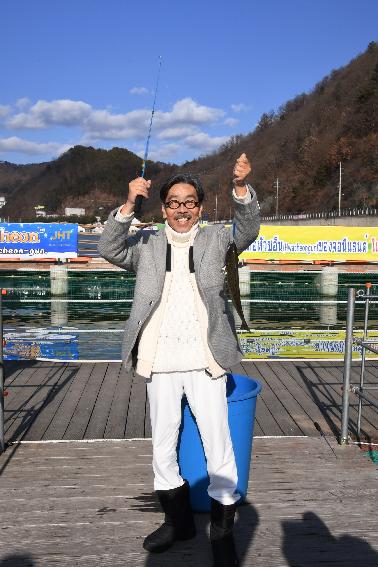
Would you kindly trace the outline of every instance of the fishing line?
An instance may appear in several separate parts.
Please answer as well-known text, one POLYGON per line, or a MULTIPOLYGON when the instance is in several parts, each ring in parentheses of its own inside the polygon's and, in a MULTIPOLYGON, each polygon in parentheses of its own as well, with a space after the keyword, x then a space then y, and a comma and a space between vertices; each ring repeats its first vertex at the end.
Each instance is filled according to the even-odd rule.
MULTIPOLYGON (((148 158, 150 138, 151 138, 152 125, 154 116, 159 82, 161 68, 162 62, 162 58, 163 57, 159 56, 159 63, 157 76, 155 88, 153 104, 151 114, 148 133, 147 137, 141 172, 141 177, 144 178, 145 174, 146 167, 146 163, 148 158)), ((138 214, 141 210, 143 199, 142 195, 138 195, 135 202, 134 213, 138 214)))

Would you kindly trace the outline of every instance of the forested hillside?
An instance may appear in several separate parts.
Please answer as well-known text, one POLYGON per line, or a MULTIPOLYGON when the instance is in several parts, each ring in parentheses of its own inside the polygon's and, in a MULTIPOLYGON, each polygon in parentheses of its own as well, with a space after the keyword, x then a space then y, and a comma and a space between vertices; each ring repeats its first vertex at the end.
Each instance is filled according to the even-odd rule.
MULTIPOLYGON (((259 195, 264 213, 275 212, 275 179, 280 180, 279 212, 298 212, 336 209, 338 204, 339 161, 342 161, 343 181, 342 207, 378 205, 378 44, 372 42, 364 53, 342 68, 334 71, 315 86, 312 92, 300 94, 277 109, 263 115, 254 131, 245 136, 235 136, 216 153, 179 166, 148 162, 147 173, 152 179, 156 189, 144 208, 145 217, 158 216, 160 210, 157 189, 162 180, 177 170, 191 171, 200 175, 207 189, 207 209, 211 219, 214 214, 215 195, 218 195, 218 218, 228 217, 230 208, 230 184, 234 159, 244 150, 253 162, 253 174, 251 180, 259 195)), ((116 148, 109 151, 76 146, 52 163, 29 166, 30 176, 24 174, 26 170, 19 169, 19 177, 14 176, 7 189, 9 201, 3 213, 13 218, 31 217, 35 205, 44 204, 50 211, 62 212, 65 206, 84 206, 89 212, 108 211, 124 199, 128 180, 140 173, 141 159, 126 149, 116 148)), ((5 177, 11 165, 0 163, 0 189, 6 187, 5 177)), ((25 166, 11 166, 16 170, 25 166)))

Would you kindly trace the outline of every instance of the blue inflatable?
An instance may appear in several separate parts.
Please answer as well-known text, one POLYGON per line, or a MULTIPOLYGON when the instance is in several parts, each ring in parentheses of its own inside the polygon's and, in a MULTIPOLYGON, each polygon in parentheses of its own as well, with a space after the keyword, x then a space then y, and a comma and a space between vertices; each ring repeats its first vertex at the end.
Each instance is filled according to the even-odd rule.
MULTIPOLYGON (((238 482, 237 489, 241 496, 240 503, 245 499, 248 487, 249 472, 251 460, 256 399, 261 390, 261 384, 253 378, 236 374, 227 374, 227 395, 229 424, 238 473, 238 482)), ((195 419, 185 398, 183 398, 183 417, 179 439, 178 454, 178 459, 182 477, 188 480, 191 488, 191 501, 194 512, 206 512, 210 510, 210 499, 207 493, 209 483, 204 452, 200 436, 195 419)))

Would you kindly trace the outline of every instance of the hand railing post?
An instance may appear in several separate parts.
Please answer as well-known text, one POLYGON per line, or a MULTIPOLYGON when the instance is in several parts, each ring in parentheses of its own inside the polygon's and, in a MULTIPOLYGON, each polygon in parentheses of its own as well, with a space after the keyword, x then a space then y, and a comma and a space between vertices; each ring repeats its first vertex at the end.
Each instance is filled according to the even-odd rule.
POLYGON ((354 288, 349 288, 348 291, 347 317, 345 342, 344 361, 343 387, 342 404, 342 409, 341 432, 339 443, 342 445, 348 444, 349 439, 348 434, 349 408, 350 384, 351 365, 352 359, 353 335, 355 300, 356 293, 354 288))
MULTIPOLYGON (((365 307, 364 324, 363 337, 362 339, 365 344, 368 334, 369 303, 370 290, 372 285, 371 283, 366 283, 365 307)), ((362 392, 364 384, 365 363, 366 355, 366 350, 363 344, 361 347, 362 349, 361 369, 360 376, 360 391, 362 392)), ((357 424, 357 435, 360 435, 361 428, 362 406, 362 399, 363 398, 359 397, 358 411, 357 424)))

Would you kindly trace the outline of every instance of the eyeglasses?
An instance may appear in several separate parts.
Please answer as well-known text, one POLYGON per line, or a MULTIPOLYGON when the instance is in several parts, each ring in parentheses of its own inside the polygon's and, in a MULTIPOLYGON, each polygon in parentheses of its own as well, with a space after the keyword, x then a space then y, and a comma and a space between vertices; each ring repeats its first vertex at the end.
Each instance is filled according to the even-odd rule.
POLYGON ((177 209, 183 204, 187 209, 193 209, 199 206, 199 202, 195 201, 192 199, 188 199, 183 202, 179 202, 178 200, 174 199, 173 199, 164 204, 164 208, 177 209))

